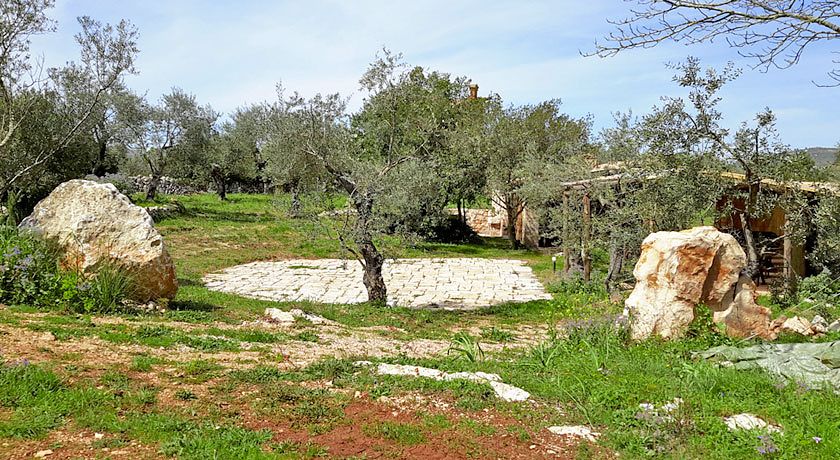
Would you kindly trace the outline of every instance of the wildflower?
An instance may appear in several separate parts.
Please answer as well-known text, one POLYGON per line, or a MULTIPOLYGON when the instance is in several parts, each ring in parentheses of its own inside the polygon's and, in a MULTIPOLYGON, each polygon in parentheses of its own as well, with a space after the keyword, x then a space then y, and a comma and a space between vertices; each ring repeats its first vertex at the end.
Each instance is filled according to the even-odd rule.
POLYGON ((775 444, 771 437, 766 435, 761 435, 756 438, 761 441, 760 445, 756 447, 757 452, 762 455, 772 454, 773 453, 778 452, 778 448, 775 444))
POLYGON ((820 443, 822 440, 822 438, 818 436, 815 436, 811 439, 816 443, 820 443))

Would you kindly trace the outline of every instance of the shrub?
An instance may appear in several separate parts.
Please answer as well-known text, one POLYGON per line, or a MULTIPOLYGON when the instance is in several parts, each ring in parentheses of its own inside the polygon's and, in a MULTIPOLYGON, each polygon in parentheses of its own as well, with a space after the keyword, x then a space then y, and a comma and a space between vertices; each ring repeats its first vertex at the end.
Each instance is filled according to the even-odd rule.
POLYGON ((16 228, 8 226, 0 226, 0 302, 15 304, 24 304, 39 305, 60 303, 63 298, 62 290, 68 281, 58 268, 56 252, 41 241, 31 235, 18 232, 16 228))
POLYGON ((85 277, 75 271, 62 269, 58 261, 58 251, 29 232, 20 232, 14 227, 0 226, 0 302, 19 305, 29 305, 41 308, 62 308, 76 312, 112 312, 119 309, 124 298, 130 294, 131 288, 130 277, 122 270, 113 265, 104 265, 95 276, 85 277))

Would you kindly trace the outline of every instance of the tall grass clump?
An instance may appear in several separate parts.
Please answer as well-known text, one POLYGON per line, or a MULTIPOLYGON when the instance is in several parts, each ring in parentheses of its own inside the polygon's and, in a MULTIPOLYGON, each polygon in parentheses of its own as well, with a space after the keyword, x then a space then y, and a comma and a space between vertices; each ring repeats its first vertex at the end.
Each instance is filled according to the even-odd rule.
POLYGON ((96 312, 105 313, 114 312, 123 308, 123 301, 131 295, 133 288, 133 283, 129 273, 114 263, 107 263, 98 269, 95 275, 91 277, 87 282, 80 287, 86 288, 87 297, 91 300, 91 306, 96 312))

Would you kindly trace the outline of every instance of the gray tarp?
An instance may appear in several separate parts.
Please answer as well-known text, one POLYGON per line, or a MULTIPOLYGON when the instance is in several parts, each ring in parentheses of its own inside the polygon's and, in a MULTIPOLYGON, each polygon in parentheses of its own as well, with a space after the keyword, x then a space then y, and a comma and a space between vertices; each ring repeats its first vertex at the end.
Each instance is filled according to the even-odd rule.
POLYGON ((699 357, 725 363, 731 363, 737 369, 762 368, 774 376, 806 384, 812 388, 821 388, 825 386, 831 386, 840 391, 840 341, 820 343, 765 344, 744 348, 739 348, 731 346, 721 346, 697 353, 699 357))

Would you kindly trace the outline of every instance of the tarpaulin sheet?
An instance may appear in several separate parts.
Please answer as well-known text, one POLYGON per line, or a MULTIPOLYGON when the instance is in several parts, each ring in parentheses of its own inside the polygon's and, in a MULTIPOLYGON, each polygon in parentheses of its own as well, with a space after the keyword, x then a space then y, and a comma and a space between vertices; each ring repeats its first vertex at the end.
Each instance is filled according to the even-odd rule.
POLYGON ((738 369, 762 368, 776 377, 806 384, 809 388, 819 388, 830 386, 840 390, 840 341, 820 343, 763 344, 744 348, 729 346, 715 347, 697 354, 702 358, 724 363, 729 363, 738 369))

